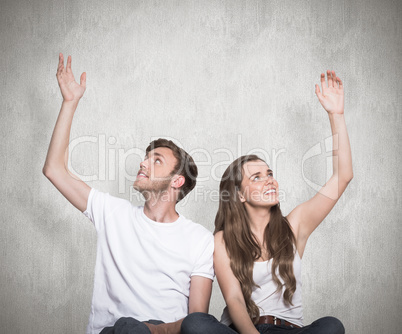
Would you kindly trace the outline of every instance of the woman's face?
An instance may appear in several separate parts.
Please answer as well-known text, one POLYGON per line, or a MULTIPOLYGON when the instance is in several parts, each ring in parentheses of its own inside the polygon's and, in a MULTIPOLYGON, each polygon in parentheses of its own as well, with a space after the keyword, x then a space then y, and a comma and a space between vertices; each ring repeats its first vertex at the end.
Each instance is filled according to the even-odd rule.
POLYGON ((243 165, 243 175, 239 195, 241 201, 252 206, 263 206, 270 207, 279 203, 278 196, 278 182, 273 178, 273 173, 266 163, 260 160, 250 161, 243 165))

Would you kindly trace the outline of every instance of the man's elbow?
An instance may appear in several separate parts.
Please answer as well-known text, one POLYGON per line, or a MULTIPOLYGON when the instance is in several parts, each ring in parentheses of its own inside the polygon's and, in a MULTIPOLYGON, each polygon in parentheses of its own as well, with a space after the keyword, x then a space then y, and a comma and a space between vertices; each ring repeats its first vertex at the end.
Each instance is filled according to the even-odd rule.
POLYGON ((42 169, 42 172, 45 177, 49 179, 51 174, 51 168, 45 163, 42 169))
POLYGON ((58 170, 59 169, 47 163, 45 163, 42 169, 42 172, 45 177, 51 181, 59 174, 58 170))

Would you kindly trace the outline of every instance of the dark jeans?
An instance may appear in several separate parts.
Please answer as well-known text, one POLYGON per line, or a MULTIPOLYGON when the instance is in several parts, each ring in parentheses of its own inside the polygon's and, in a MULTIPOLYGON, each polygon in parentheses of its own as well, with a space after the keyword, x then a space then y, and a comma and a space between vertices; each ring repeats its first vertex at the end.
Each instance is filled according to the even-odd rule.
MULTIPOLYGON (((331 317, 325 317, 317 320, 307 326, 300 328, 294 328, 284 325, 273 325, 269 324, 255 325, 260 334, 278 334, 282 333, 297 334, 344 334, 345 330, 343 325, 337 318, 331 317)), ((235 334, 238 332, 221 323, 213 316, 203 313, 192 313, 185 318, 181 327, 181 334, 235 334)))
MULTIPOLYGON (((99 334, 150 334, 151 332, 147 326, 142 322, 130 317, 123 317, 118 319, 113 327, 105 327, 99 334)), ((157 320, 149 320, 145 322, 155 325, 161 324, 164 322, 157 320)))

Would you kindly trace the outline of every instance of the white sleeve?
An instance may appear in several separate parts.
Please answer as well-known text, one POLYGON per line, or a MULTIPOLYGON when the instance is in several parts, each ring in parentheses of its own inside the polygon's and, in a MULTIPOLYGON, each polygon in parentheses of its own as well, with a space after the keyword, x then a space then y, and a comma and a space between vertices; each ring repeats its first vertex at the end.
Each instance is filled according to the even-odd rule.
POLYGON ((96 230, 99 232, 104 227, 106 214, 106 204, 109 194, 103 193, 93 188, 92 188, 89 195, 87 202, 87 207, 83 214, 89 218, 95 226, 96 230))
POLYGON ((209 232, 207 236, 202 243, 200 249, 199 255, 192 272, 190 276, 200 276, 208 278, 212 280, 214 279, 213 257, 214 249, 214 239, 213 235, 209 232))

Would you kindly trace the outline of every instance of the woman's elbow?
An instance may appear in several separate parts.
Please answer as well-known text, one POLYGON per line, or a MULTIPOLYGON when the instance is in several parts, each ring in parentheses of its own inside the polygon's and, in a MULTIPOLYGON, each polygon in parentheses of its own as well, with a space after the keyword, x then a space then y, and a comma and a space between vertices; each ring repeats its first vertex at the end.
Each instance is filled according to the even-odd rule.
POLYGON ((353 173, 353 171, 352 171, 349 173, 345 174, 338 178, 338 180, 339 184, 343 185, 343 186, 345 189, 352 180, 354 176, 353 173))
POLYGON ((351 171, 346 175, 346 182, 349 184, 353 178, 354 177, 353 170, 349 170, 351 171))

